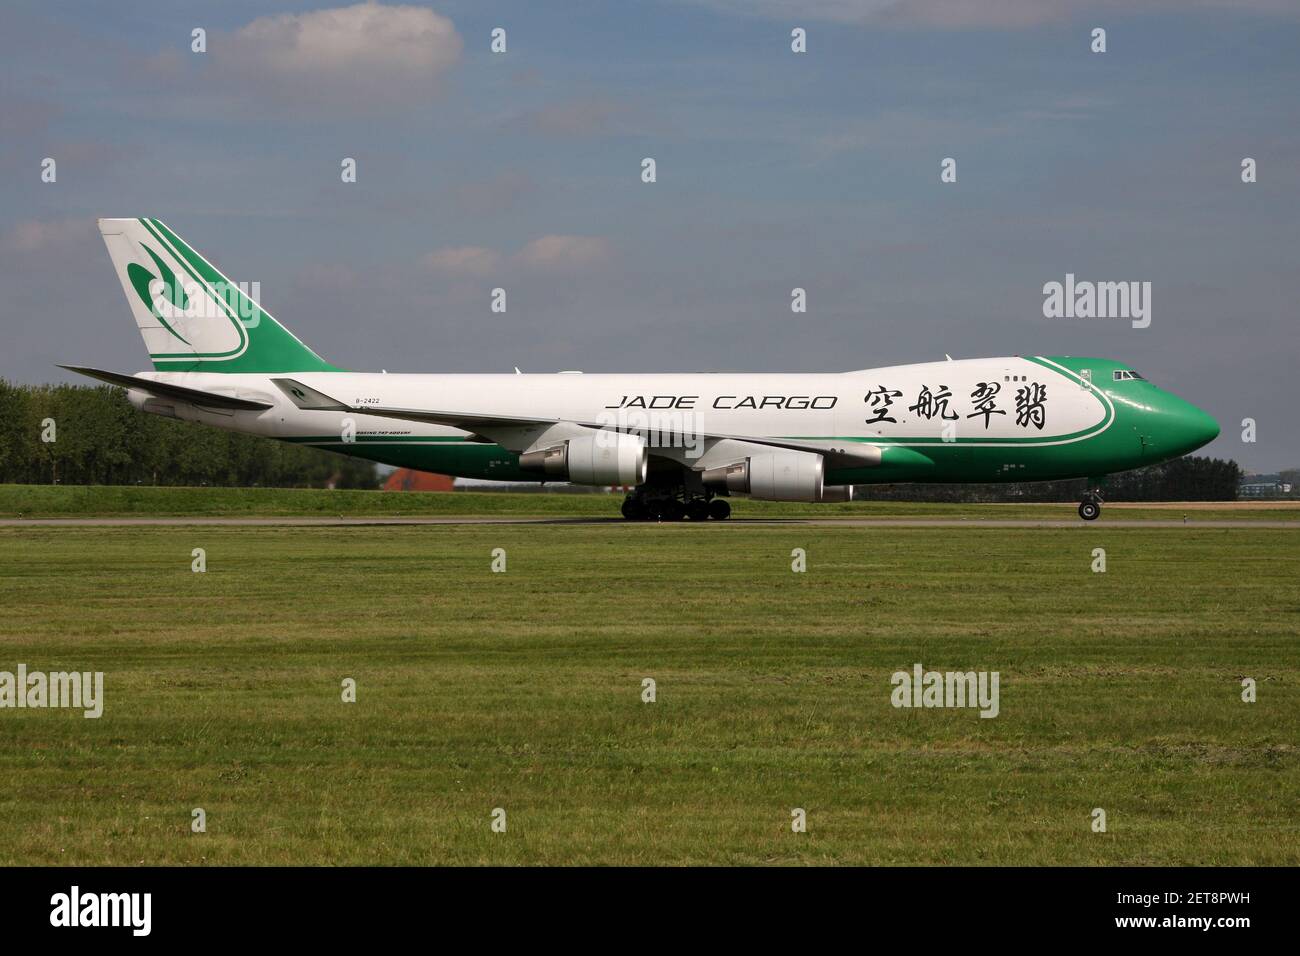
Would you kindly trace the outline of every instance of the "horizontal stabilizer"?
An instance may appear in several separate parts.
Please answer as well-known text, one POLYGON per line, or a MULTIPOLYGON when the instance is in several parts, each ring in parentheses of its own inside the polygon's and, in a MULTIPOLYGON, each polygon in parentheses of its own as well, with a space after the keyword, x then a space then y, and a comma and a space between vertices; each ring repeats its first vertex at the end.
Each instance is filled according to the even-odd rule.
POLYGON ((156 397, 182 401, 203 407, 239 410, 263 410, 273 407, 270 403, 217 394, 168 383, 155 381, 128 374, 113 372, 94 368, 63 365, 59 367, 114 385, 145 392, 156 397))

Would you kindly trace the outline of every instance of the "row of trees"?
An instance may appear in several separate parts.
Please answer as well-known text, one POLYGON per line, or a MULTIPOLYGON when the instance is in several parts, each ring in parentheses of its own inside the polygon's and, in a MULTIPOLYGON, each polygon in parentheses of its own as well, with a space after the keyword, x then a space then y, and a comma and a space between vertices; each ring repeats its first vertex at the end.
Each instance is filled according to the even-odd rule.
POLYGON ((0 483, 116 484, 311 487, 373 488, 378 484, 374 464, 307 446, 295 445, 139 412, 130 405, 123 390, 109 386, 50 385, 22 386, 0 380, 0 483))
MULTIPOLYGON (((1236 500, 1242 473, 1235 461, 1191 456, 1109 476, 1103 484, 1104 498, 1114 501, 1227 501, 1236 500)), ((854 497, 876 500, 979 502, 1014 501, 1058 501, 1079 500, 1087 485, 1085 478, 1066 481, 951 485, 945 484, 929 484, 857 486, 854 497)))

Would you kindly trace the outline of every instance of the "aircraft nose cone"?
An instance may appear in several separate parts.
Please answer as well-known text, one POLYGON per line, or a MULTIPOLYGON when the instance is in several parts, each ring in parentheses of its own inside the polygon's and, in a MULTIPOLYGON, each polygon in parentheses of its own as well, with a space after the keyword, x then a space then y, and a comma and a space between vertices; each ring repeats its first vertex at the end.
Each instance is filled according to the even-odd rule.
POLYGON ((1167 411, 1168 427, 1170 431, 1173 445, 1178 449, 1180 454, 1187 454, 1213 441, 1220 433, 1220 426, 1214 418, 1201 409, 1181 399, 1176 399, 1167 411))
POLYGON ((1221 431, 1220 427, 1217 421, 1207 413, 1198 409, 1202 420, 1201 427, 1203 430, 1203 434, 1200 440, 1201 445, 1207 444, 1217 438, 1221 431))

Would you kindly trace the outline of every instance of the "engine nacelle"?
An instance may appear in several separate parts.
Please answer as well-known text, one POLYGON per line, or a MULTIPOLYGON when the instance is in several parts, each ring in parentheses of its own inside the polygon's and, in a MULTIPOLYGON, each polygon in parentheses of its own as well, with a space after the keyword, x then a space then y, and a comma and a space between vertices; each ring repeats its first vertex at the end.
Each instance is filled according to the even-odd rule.
POLYGON ((726 487, 730 491, 765 500, 814 502, 825 500, 823 487, 824 461, 820 454, 793 450, 775 450, 770 453, 758 454, 726 466, 706 470, 702 477, 706 485, 726 487))
POLYGON ((828 485, 823 487, 823 492, 820 502, 850 502, 854 500, 854 485, 828 485))
POLYGON ((640 436, 609 431, 600 431, 569 439, 547 448, 526 452, 520 456, 520 467, 526 470, 541 472, 553 479, 588 485, 641 485, 647 480, 648 453, 645 441, 640 436))

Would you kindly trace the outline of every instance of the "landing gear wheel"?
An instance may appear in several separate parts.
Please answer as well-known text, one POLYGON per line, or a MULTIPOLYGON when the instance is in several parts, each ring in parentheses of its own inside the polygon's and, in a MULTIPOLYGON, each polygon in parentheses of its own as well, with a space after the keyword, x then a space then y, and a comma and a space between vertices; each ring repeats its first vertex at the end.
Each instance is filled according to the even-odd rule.
POLYGON ((1083 501, 1079 506, 1078 511, 1081 518, 1086 521, 1091 521, 1097 519, 1101 511, 1100 504, 1094 501, 1083 501))
POLYGON ((641 521, 646 519, 647 513, 644 502, 637 498, 628 497, 623 503, 621 507, 621 512, 624 518, 630 521, 641 521))
POLYGON ((719 498, 714 498, 708 505, 708 516, 715 520, 727 520, 730 516, 731 512, 731 508, 729 504, 725 499, 719 498))
POLYGON ((709 503, 703 498, 694 498, 686 507, 686 517, 693 522, 704 521, 710 517, 710 510, 709 503))
POLYGON ((660 511, 662 520, 667 521, 681 521, 686 515, 686 507, 680 502, 674 499, 670 499, 663 502, 660 511))

